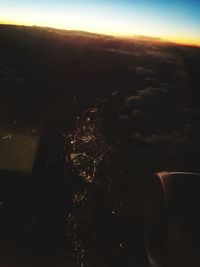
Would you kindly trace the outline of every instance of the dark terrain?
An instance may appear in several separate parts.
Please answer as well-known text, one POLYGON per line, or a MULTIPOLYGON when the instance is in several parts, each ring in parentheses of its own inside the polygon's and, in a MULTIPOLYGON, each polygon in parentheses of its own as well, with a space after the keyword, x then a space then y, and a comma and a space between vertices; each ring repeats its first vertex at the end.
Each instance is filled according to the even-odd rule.
MULTIPOLYGON (((0 118, 1 126, 12 131, 31 135, 41 131, 50 123, 61 129, 65 142, 65 156, 68 173, 65 180, 74 179, 81 184, 73 188, 70 211, 66 212, 63 234, 66 239, 61 250, 55 249, 55 257, 48 255, 48 250, 41 256, 31 254, 22 246, 19 252, 1 242, 2 251, 8 250, 4 254, 11 258, 4 266, 86 266, 110 267, 133 266, 141 267, 147 266, 143 240, 143 201, 146 182, 151 175, 159 170, 188 171, 200 171, 200 48, 196 47, 183 46, 151 40, 128 40, 107 36, 75 31, 66 31, 47 28, 0 25, 0 118)), ((0 142, 5 142, 2 135, 0 142)))

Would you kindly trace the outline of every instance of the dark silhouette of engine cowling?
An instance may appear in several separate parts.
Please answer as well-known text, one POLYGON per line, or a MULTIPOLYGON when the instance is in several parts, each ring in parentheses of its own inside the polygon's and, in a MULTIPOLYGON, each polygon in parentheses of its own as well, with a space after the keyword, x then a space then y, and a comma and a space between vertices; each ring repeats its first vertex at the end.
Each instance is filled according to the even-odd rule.
POLYGON ((149 181, 145 202, 145 237, 146 249, 150 264, 153 267, 190 267, 200 266, 200 174, 193 173, 173 172, 159 172, 149 181))

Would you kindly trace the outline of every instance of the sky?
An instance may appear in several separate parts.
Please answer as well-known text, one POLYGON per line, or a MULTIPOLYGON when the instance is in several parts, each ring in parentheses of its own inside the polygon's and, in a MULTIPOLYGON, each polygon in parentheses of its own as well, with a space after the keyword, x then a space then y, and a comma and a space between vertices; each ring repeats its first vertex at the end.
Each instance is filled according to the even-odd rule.
POLYGON ((124 36, 143 35, 153 37, 158 37, 163 39, 180 43, 200 45, 200 0, 134 0, 91 0, 74 1, 62 0, 0 0, 0 23, 45 26, 72 30, 81 30, 99 33, 124 36))

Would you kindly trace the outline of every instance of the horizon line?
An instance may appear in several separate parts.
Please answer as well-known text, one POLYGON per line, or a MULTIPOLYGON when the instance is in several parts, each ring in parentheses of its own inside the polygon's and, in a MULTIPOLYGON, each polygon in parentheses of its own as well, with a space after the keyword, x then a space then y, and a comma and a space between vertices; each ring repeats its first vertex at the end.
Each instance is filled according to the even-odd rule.
MULTIPOLYGON (((44 28, 48 28, 56 30, 73 31, 78 32, 84 32, 92 34, 102 35, 106 36, 119 38, 129 40, 137 39, 141 41, 152 42, 163 44, 169 44, 174 45, 200 48, 200 44, 197 44, 180 41, 173 40, 170 38, 165 38, 157 36, 151 36, 140 34, 133 34, 135 33, 129 34, 125 34, 127 35, 122 34, 118 34, 112 33, 114 34, 102 32, 95 32, 87 30, 81 29, 70 29, 43 25, 31 24, 3 22, 0 21, 0 26, 14 26, 33 27, 44 28)), ((184 39, 184 37, 180 38, 178 39, 184 39)))

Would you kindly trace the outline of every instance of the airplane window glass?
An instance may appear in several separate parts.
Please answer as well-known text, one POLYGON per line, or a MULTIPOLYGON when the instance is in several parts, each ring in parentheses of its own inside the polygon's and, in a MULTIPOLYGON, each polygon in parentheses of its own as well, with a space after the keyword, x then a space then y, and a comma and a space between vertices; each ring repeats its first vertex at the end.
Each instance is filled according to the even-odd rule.
MULTIPOLYGON (((103 1, 95 0, 77 1, 47 0, 23 1, 0 1, 0 247, 0 266, 32 266, 119 267, 124 266, 157 267, 156 263, 150 259, 145 242, 145 226, 148 221, 155 243, 150 242, 151 251, 155 250, 160 224, 164 220, 164 224, 173 213, 179 214, 181 208, 174 209, 177 203, 172 196, 175 189, 186 209, 192 202, 184 182, 187 178, 173 179, 171 184, 162 184, 163 170, 167 181, 174 177, 200 173, 200 18, 200 2, 195 0, 103 1), (145 207, 146 191, 151 197, 147 213, 145 207), (177 189, 177 182, 188 201, 184 202, 182 193, 177 189), (163 216, 169 202, 170 216, 163 216), (148 215, 148 220, 143 219, 148 215)), ((173 230, 178 234, 183 232, 175 222, 173 230)), ((199 186, 195 177, 190 194, 199 186)), ((197 210, 200 205, 197 197, 194 205, 197 210)), ((196 266, 197 260, 193 260, 192 266, 196 266)), ((194 241, 194 250, 199 248, 194 241)), ((169 264, 165 267, 174 267, 169 264)))

